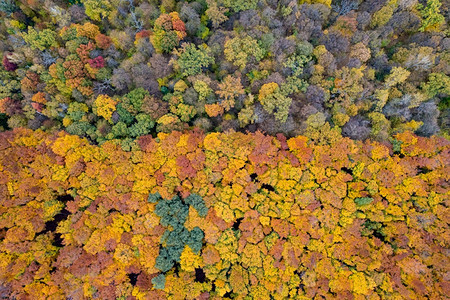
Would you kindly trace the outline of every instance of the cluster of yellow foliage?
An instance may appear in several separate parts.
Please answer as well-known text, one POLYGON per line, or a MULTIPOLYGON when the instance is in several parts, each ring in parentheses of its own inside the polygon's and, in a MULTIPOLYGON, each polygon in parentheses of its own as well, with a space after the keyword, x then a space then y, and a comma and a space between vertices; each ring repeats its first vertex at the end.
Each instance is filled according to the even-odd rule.
POLYGON ((112 115, 116 108, 117 101, 113 99, 107 95, 99 95, 94 102, 93 109, 95 114, 104 118, 107 120, 111 120, 112 115))
POLYGON ((264 105, 264 100, 268 95, 273 94, 278 88, 279 90, 279 86, 278 84, 274 82, 269 82, 271 83, 264 84, 261 88, 259 92, 258 98, 260 102, 264 105))
POLYGON ((440 137, 424 138, 405 132, 397 135, 394 146, 369 141, 363 142, 340 138, 330 145, 316 145, 303 136, 287 139, 281 135, 272 137, 261 134, 223 133, 177 132, 141 137, 130 152, 123 151, 118 142, 112 140, 95 147, 82 138, 64 133, 51 134, 23 129, 0 133, 0 282, 16 293, 32 299, 96 299, 220 299, 224 297, 262 299, 310 299, 323 297, 329 299, 443 299, 448 293, 447 275, 450 270, 447 256, 449 212, 449 142, 440 137), (155 289, 151 280, 160 274, 154 263, 159 254, 160 238, 166 230, 155 211, 156 204, 147 202, 147 196, 158 192, 166 200, 179 193, 184 198, 193 193, 200 195, 208 208, 207 217, 201 217, 191 207, 185 226, 189 231, 198 226, 204 233, 204 246, 198 255, 187 244, 181 254, 179 266, 165 273, 164 290, 155 289))

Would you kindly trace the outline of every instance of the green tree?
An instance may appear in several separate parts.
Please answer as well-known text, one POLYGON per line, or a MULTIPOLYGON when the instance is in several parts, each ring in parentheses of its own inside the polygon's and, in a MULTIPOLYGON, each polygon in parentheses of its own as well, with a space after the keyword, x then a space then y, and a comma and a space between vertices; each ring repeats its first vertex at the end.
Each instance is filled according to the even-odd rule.
POLYGON ((17 91, 20 91, 20 81, 16 80, 11 74, 12 73, 0 69, 0 99, 2 99, 8 97, 15 98, 14 96, 18 95, 17 91))
POLYGON ((126 109, 122 106, 122 103, 119 103, 116 108, 117 108, 116 111, 118 113, 119 117, 119 121, 123 122, 128 125, 131 125, 135 119, 133 114, 132 114, 126 109))
POLYGON ((179 42, 179 38, 175 31, 168 31, 168 32, 161 30, 156 30, 154 33, 154 38, 152 39, 154 47, 161 52, 168 53, 169 53, 177 46, 179 42))
POLYGON ((49 29, 45 29, 38 32, 33 27, 29 26, 27 33, 22 33, 22 36, 26 43, 29 44, 32 49, 38 49, 42 51, 51 47, 57 47, 58 43, 56 39, 57 35, 55 31, 49 29))
POLYGON ((244 69, 251 56, 257 61, 260 61, 264 57, 265 53, 256 40, 247 35, 243 37, 237 37, 229 39, 225 42, 225 48, 224 50, 225 58, 236 66, 238 66, 241 70, 244 69))
POLYGON ((159 274, 158 276, 154 277, 151 281, 155 289, 159 289, 163 290, 165 287, 166 279, 164 274, 159 274))
POLYGON ((179 58, 177 62, 179 66, 183 76, 188 76, 200 74, 202 72, 202 68, 205 68, 214 63, 214 57, 210 56, 210 49, 206 46, 202 46, 198 47, 194 44, 191 43, 187 44, 183 44, 179 54, 179 58))
POLYGON ((150 133, 151 129, 155 126, 155 123, 148 114, 138 114, 136 117, 137 123, 134 123, 129 129, 129 135, 132 137, 136 137, 144 135, 150 133))
POLYGON ((288 68, 291 69, 293 77, 294 76, 301 76, 303 73, 303 67, 311 60, 311 56, 301 55, 295 55, 297 54, 290 56, 283 64, 283 66, 288 68))
POLYGON ((180 118, 181 121, 187 122, 191 120, 195 115, 197 112, 194 106, 182 103, 181 103, 177 106, 176 111, 176 113, 180 118))
POLYGON ((23 114, 15 114, 8 119, 7 122, 8 127, 13 128, 17 128, 24 127, 27 125, 27 121, 23 114))
POLYGON ((120 138, 127 137, 129 133, 129 131, 126 124, 123 122, 118 122, 118 123, 113 126, 112 125, 111 132, 105 137, 108 139, 120 138))
POLYGON ((257 5, 258 1, 259 0, 223 0, 223 2, 224 6, 232 9, 236 12, 242 11, 245 10, 255 9, 257 5))
POLYGON ((122 107, 132 114, 134 115, 140 112, 141 112, 143 103, 144 103, 144 99, 147 95, 148 98, 150 95, 148 91, 142 88, 138 88, 131 91, 122 98, 122 107))
POLYGON ((275 119, 283 123, 286 122, 288 115, 290 106, 292 102, 292 99, 286 96, 281 90, 277 83, 269 83, 262 86, 259 94, 259 98, 258 98, 260 102, 263 106, 266 111, 275 115, 275 119))
POLYGON ((203 200, 201 196, 197 194, 192 194, 190 195, 184 199, 185 203, 192 206, 195 210, 196 209, 200 217, 206 217, 207 213, 208 213, 208 209, 203 200))
POLYGON ((10 15, 13 13, 18 10, 18 8, 14 0, 4 0, 0 1, 0 11, 10 15))
POLYGON ((66 127, 66 131, 71 134, 76 135, 82 136, 86 135, 90 136, 91 134, 95 133, 96 129, 93 125, 86 121, 81 121, 79 122, 75 122, 71 124, 66 127))
POLYGON ((443 73, 431 73, 429 76, 428 82, 421 85, 422 89, 427 95, 427 96, 431 98, 434 97, 439 94, 443 94, 450 95, 450 77, 446 75, 443 73))
POLYGON ((426 6, 424 6, 420 2, 417 6, 422 18, 422 23, 419 31, 435 30, 436 29, 445 22, 445 18, 440 12, 440 8, 443 4, 438 0, 428 0, 426 6))
POLYGON ((371 133, 372 138, 382 141, 387 140, 389 136, 390 125, 390 121, 381 113, 377 112, 373 112, 367 115, 370 118, 372 126, 371 133))
POLYGON ((89 109, 87 105, 83 103, 75 102, 71 102, 68 107, 66 115, 70 120, 75 121, 79 121, 85 116, 89 109))
POLYGON ((157 194, 148 198, 149 202, 158 202, 155 207, 155 214, 159 216, 161 225, 168 228, 160 238, 161 247, 154 266, 163 272, 169 271, 176 262, 180 262, 180 257, 186 244, 190 247, 195 254, 199 253, 201 249, 204 236, 203 232, 198 226, 189 231, 184 226, 189 214, 189 205, 196 209, 201 216, 206 216, 208 210, 200 196, 196 195, 192 195, 187 197, 184 202, 179 196, 175 196, 171 199, 161 199, 157 194))

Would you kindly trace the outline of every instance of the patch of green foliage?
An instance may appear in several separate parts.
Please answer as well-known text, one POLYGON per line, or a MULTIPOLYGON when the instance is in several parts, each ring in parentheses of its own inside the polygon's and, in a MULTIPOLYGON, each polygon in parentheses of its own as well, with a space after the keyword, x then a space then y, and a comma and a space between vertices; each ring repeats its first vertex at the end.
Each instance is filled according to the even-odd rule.
MULTIPOLYGON (((164 199, 157 193, 148 195, 148 202, 153 203, 157 203, 155 209, 155 214, 159 216, 161 225, 167 228, 160 240, 161 246, 158 257, 156 258, 155 267, 164 273, 170 270, 180 259, 181 253, 187 244, 192 250, 197 254, 201 251, 204 235, 203 231, 198 227, 193 228, 190 232, 184 225, 188 217, 190 204, 197 211, 201 217, 205 217, 208 211, 208 209, 200 195, 192 194, 183 200, 177 195, 170 199, 164 199)), ((163 277, 160 277, 154 281, 155 288, 164 288, 164 282, 163 277)))
POLYGON ((367 197, 362 197, 360 198, 355 198, 354 201, 358 206, 362 206, 370 204, 373 200, 373 198, 367 197))

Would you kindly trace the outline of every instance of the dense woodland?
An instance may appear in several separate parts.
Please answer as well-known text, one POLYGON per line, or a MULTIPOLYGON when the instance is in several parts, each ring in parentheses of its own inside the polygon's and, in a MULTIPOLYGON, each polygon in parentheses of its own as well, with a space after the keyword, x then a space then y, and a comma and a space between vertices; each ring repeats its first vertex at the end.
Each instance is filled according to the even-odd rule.
POLYGON ((107 0, 0 0, 0 299, 29 300, 256 299, 446 299, 450 293, 450 211, 450 35, 448 2, 441 0, 107 0))
POLYGON ((449 135, 450 45, 447 7, 438 0, 421 1, 411 0, 369 1, 345 0, 295 1, 255 0, 141 1, 137 0, 35 1, 2 0, 0 4, 2 66, 0 70, 0 117, 4 130, 18 127, 41 128, 49 131, 63 129, 69 133, 87 137, 91 142, 100 144, 110 139, 122 139, 125 149, 138 136, 198 127, 207 132, 223 132, 230 130, 249 132, 261 131, 270 134, 283 133, 288 136, 305 135, 317 143, 327 143, 341 134, 355 140, 373 139, 386 142, 393 134, 409 130, 423 136, 436 134, 449 135))
POLYGON ((2 295, 8 299, 281 299, 444 299, 449 293, 449 218, 450 142, 442 137, 418 137, 409 132, 396 135, 394 145, 342 138, 328 145, 308 144, 308 138, 301 136, 289 139, 280 134, 274 137, 256 133, 211 133, 205 136, 201 131, 161 133, 155 138, 149 136, 141 137, 132 151, 124 151, 119 140, 105 142, 100 146, 92 145, 85 139, 62 132, 50 135, 40 130, 17 129, 0 134, 0 278, 2 295))

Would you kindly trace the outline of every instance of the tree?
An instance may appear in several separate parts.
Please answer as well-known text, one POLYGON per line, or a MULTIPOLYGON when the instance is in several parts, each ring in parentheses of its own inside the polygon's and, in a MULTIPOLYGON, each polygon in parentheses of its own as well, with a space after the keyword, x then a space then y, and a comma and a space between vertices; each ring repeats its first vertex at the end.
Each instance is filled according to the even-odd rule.
POLYGON ((175 196, 171 199, 162 199, 158 194, 148 197, 149 202, 157 202, 155 208, 155 212, 160 218, 161 225, 168 228, 161 237, 160 241, 162 246, 154 266, 163 272, 169 271, 175 263, 183 259, 183 264, 186 263, 186 255, 189 256, 184 250, 189 247, 188 252, 194 255, 198 255, 202 247, 202 243, 204 235, 203 231, 198 227, 193 228, 190 232, 184 226, 189 213, 189 205, 193 206, 205 217, 207 210, 201 198, 197 195, 190 195, 184 203, 179 196, 175 196), (184 252, 185 256, 181 257, 184 252))
POLYGON ((109 121, 111 121, 111 118, 113 113, 116 109, 116 107, 117 101, 113 99, 106 95, 99 95, 94 102, 93 106, 93 110, 95 114, 104 118, 109 121))
POLYGON ((370 49, 366 47, 363 43, 360 42, 354 45, 350 48, 351 52, 350 51, 350 56, 358 59, 362 62, 360 63, 364 63, 367 61, 371 58, 371 53, 370 49))
POLYGON ((203 264, 202 263, 201 255, 200 257, 197 253, 196 255, 189 246, 185 246, 183 251, 180 257, 180 264, 182 269, 189 272, 195 271, 196 268, 200 268, 203 264))
POLYGON ((200 217, 206 217, 207 213, 208 213, 208 209, 205 204, 201 196, 197 194, 190 194, 189 196, 184 199, 185 203, 186 203, 194 208, 198 213, 200 217))
POLYGON ((353 284, 353 290, 355 294, 367 295, 372 290, 376 287, 376 283, 372 280, 367 280, 363 272, 356 272, 349 277, 350 280, 353 284))
POLYGON ((443 73, 431 73, 428 78, 428 82, 424 83, 421 84, 421 86, 422 90, 426 93, 428 97, 432 98, 439 94, 448 95, 446 96, 450 95, 450 77, 446 75, 443 73))
POLYGON ((174 12, 168 14, 161 14, 155 22, 153 33, 151 37, 151 41, 155 49, 159 52, 163 52, 168 53, 172 51, 186 35, 186 31, 184 22, 180 19, 178 13, 174 12))
POLYGON ((7 97, 0 99, 0 113, 5 114, 8 116, 12 116, 17 114, 21 114, 23 112, 22 107, 19 101, 15 101, 11 98, 10 97, 7 97))
POLYGON ((198 47, 197 48, 195 44, 189 43, 188 44, 184 43, 178 53, 179 59, 178 57, 177 63, 183 76, 189 76, 196 75, 201 73, 203 68, 207 68, 209 65, 214 63, 214 57, 210 56, 210 49, 206 45, 198 47))
POLYGON ((194 90, 198 93, 198 100, 201 101, 205 101, 208 96, 212 93, 212 90, 209 85, 210 81, 208 80, 205 81, 201 80, 195 80, 193 86, 194 90))
POLYGON ((65 129, 68 133, 75 135, 84 136, 88 136, 93 135, 95 131, 95 127, 93 125, 86 121, 78 121, 80 122, 75 122, 68 125, 65 129))
POLYGON ((385 85, 390 88, 398 84, 403 82, 408 78, 411 73, 407 70, 401 67, 394 67, 386 78, 385 81, 385 85))
POLYGON ((153 45, 157 51, 166 53, 170 53, 174 48, 178 46, 180 39, 176 32, 174 31, 167 31, 169 32, 161 31, 155 31, 155 34, 154 34, 152 39, 153 43, 153 45))
POLYGON ((218 85, 218 89, 215 93, 220 97, 221 101, 220 103, 223 108, 227 111, 234 107, 236 98, 244 94, 244 89, 242 85, 240 76, 234 77, 228 74, 218 85))
POLYGON ((390 123, 386 116, 381 113, 377 112, 373 112, 367 115, 370 118, 372 127, 371 132, 371 137, 372 137, 376 140, 380 141, 384 141, 388 140, 389 137, 390 123))
POLYGON ((394 60, 400 63, 408 69, 426 71, 433 67, 435 63, 435 55, 433 49, 430 47, 415 47, 411 49, 399 48, 396 54, 393 55, 394 60))
POLYGON ((82 25, 76 24, 74 24, 75 27, 77 32, 77 36, 81 36, 86 37, 92 40, 95 40, 96 38, 100 33, 100 31, 98 26, 89 22, 87 22, 82 25))
POLYGON ((168 113, 168 103, 156 97, 152 96, 147 96, 143 99, 143 103, 141 108, 143 112, 149 115, 153 120, 157 120, 158 119, 167 113, 168 113))
POLYGON ((159 53, 156 53, 152 55, 152 56, 149 60, 149 62, 154 74, 156 74, 158 78, 163 78, 168 76, 172 74, 173 71, 172 66, 169 62, 169 59, 167 58, 163 55, 159 53))
POLYGON ((2 63, 6 71, 14 71, 18 68, 17 64, 14 63, 10 61, 9 60, 6 54, 3 57, 2 63))
POLYGON ((272 82, 273 83, 268 83, 263 85, 260 90, 258 97, 258 99, 263 106, 266 111, 270 113, 274 113, 275 118, 282 123, 286 122, 288 115, 290 106, 292 102, 292 99, 284 95, 281 91, 280 87, 276 83, 272 82))
POLYGON ((374 28, 378 27, 383 26, 388 23, 394 12, 395 6, 391 4, 387 4, 389 5, 384 6, 379 10, 373 14, 371 22, 371 27, 374 28))
POLYGON ((325 6, 331 7, 331 5, 332 1, 330 0, 301 0, 300 3, 306 3, 313 4, 317 3, 327 5, 325 6))
POLYGON ((155 125, 155 123, 148 114, 139 114, 135 117, 137 122, 132 125, 129 129, 129 135, 132 137, 136 137, 151 133, 150 132, 151 130, 155 125))
POLYGON ((256 61, 260 61, 264 57, 265 53, 263 49, 261 49, 257 41, 249 36, 245 35, 242 37, 236 37, 229 39, 225 40, 225 46, 224 53, 227 60, 231 62, 242 70, 244 69, 249 59, 252 58, 256 61))
POLYGON ((205 12, 206 16, 210 19, 214 28, 218 28, 220 24, 228 20, 228 18, 225 14, 229 11, 229 9, 218 5, 217 1, 213 0, 206 0, 206 2, 208 6, 207 10, 205 12))
POLYGON ((181 7, 180 12, 180 18, 185 22, 186 30, 187 34, 190 36, 195 36, 200 32, 203 30, 204 26, 201 22, 201 17, 200 19, 199 13, 196 9, 196 4, 189 5, 188 3, 184 3, 181 7))
POLYGON ((0 11, 5 13, 9 15, 10 15, 16 11, 18 10, 18 8, 13 0, 4 0, 0 2, 0 11))
POLYGON ((102 56, 99 56, 93 59, 89 59, 88 62, 88 63, 92 68, 99 69, 103 68, 105 66, 105 62, 102 56))
POLYGON ((70 119, 72 121, 80 121, 86 114, 89 110, 89 108, 86 104, 77 102, 71 102, 68 107, 66 117, 70 119))
POLYGON ((181 103, 177 105, 175 112, 180 118, 181 121, 186 122, 190 121, 196 114, 197 112, 194 106, 185 104, 183 103, 181 103))
POLYGON ((342 131, 343 136, 347 136, 353 139, 358 140, 364 140, 368 138, 371 132, 370 123, 369 121, 365 119, 360 116, 355 116, 357 117, 353 117, 343 126, 342 131))
POLYGON ((255 9, 258 2, 258 0, 246 0, 248 1, 242 0, 223 0, 223 3, 225 7, 231 8, 235 11, 233 12, 239 12, 245 10, 255 9))
POLYGON ((284 67, 290 68, 292 72, 292 76, 301 76, 303 73, 303 69, 307 62, 308 63, 311 59, 311 57, 303 55, 293 55, 288 58, 286 62, 283 63, 284 67))
POLYGON ((13 99, 17 98, 18 94, 17 92, 20 91, 20 83, 16 78, 16 77, 12 75, 8 72, 3 70, 0 70, 0 99, 3 99, 9 97, 13 99))
POLYGON ((119 121, 114 125, 112 126, 111 131, 106 137, 107 139, 120 138, 125 138, 129 136, 129 130, 126 123, 119 121))
POLYGON ((151 67, 144 63, 139 63, 131 67, 131 76, 135 87, 144 89, 153 94, 159 93, 159 86, 154 72, 151 67))
POLYGON ((247 97, 244 102, 245 107, 241 109, 239 113, 238 114, 238 118, 240 125, 240 127, 244 127, 248 125, 249 124, 253 124, 256 120, 255 110, 254 103, 254 96, 250 94, 247 97))
POLYGON ((419 29, 419 31, 439 30, 440 25, 445 24, 445 18, 440 12, 440 8, 443 4, 438 0, 428 0, 426 6, 420 3, 416 5, 421 15, 422 19, 422 23, 419 29))
POLYGON ((224 109, 221 105, 217 103, 212 103, 214 104, 205 104, 205 111, 209 117, 216 117, 223 114, 224 113, 224 109))
POLYGON ((154 277, 151 281, 155 289, 159 289, 163 290, 165 288, 166 280, 165 276, 162 274, 157 275, 159 276, 154 277))
POLYGON ((37 86, 39 83, 39 75, 33 72, 27 72, 25 76, 25 77, 22 78, 21 83, 21 89, 23 93, 36 91, 37 87, 37 86))
POLYGON ((38 32, 33 27, 29 26, 27 33, 22 33, 22 36, 26 43, 30 45, 32 49, 37 49, 42 51, 49 48, 58 46, 58 43, 56 39, 57 35, 55 31, 49 29, 45 29, 38 32))
POLYGON ((438 133, 440 129, 438 125, 439 109, 434 101, 429 101, 421 104, 421 105, 414 109, 413 115, 413 119, 417 121, 422 122, 422 126, 420 126, 416 132, 421 135, 429 137, 438 133))
POLYGON ((113 6, 111 2, 108 0, 84 0, 83 3, 86 9, 85 12, 88 17, 95 21, 100 21, 104 18, 108 18, 111 14, 113 10, 113 6))
MULTIPOLYGON (((68 56, 62 64, 58 63, 49 67, 50 73, 54 78, 56 82, 57 79, 61 81, 59 88, 61 92, 69 91, 72 92, 75 88, 85 96, 89 96, 93 94, 92 87, 92 83, 89 79, 89 75, 85 69, 82 60, 76 55, 73 54, 68 56)), ((89 52, 88 48, 83 47, 79 52, 79 55, 85 59, 87 64, 88 57, 85 52, 89 52)))
POLYGON ((150 96, 149 92, 142 88, 137 88, 124 95, 122 99, 121 106, 129 112, 134 115, 135 115, 142 111, 142 107, 144 103, 145 98, 150 96))
POLYGON ((122 68, 115 68, 113 72, 111 79, 112 86, 116 88, 119 91, 126 91, 131 88, 132 84, 132 80, 131 75, 127 71, 122 68))

